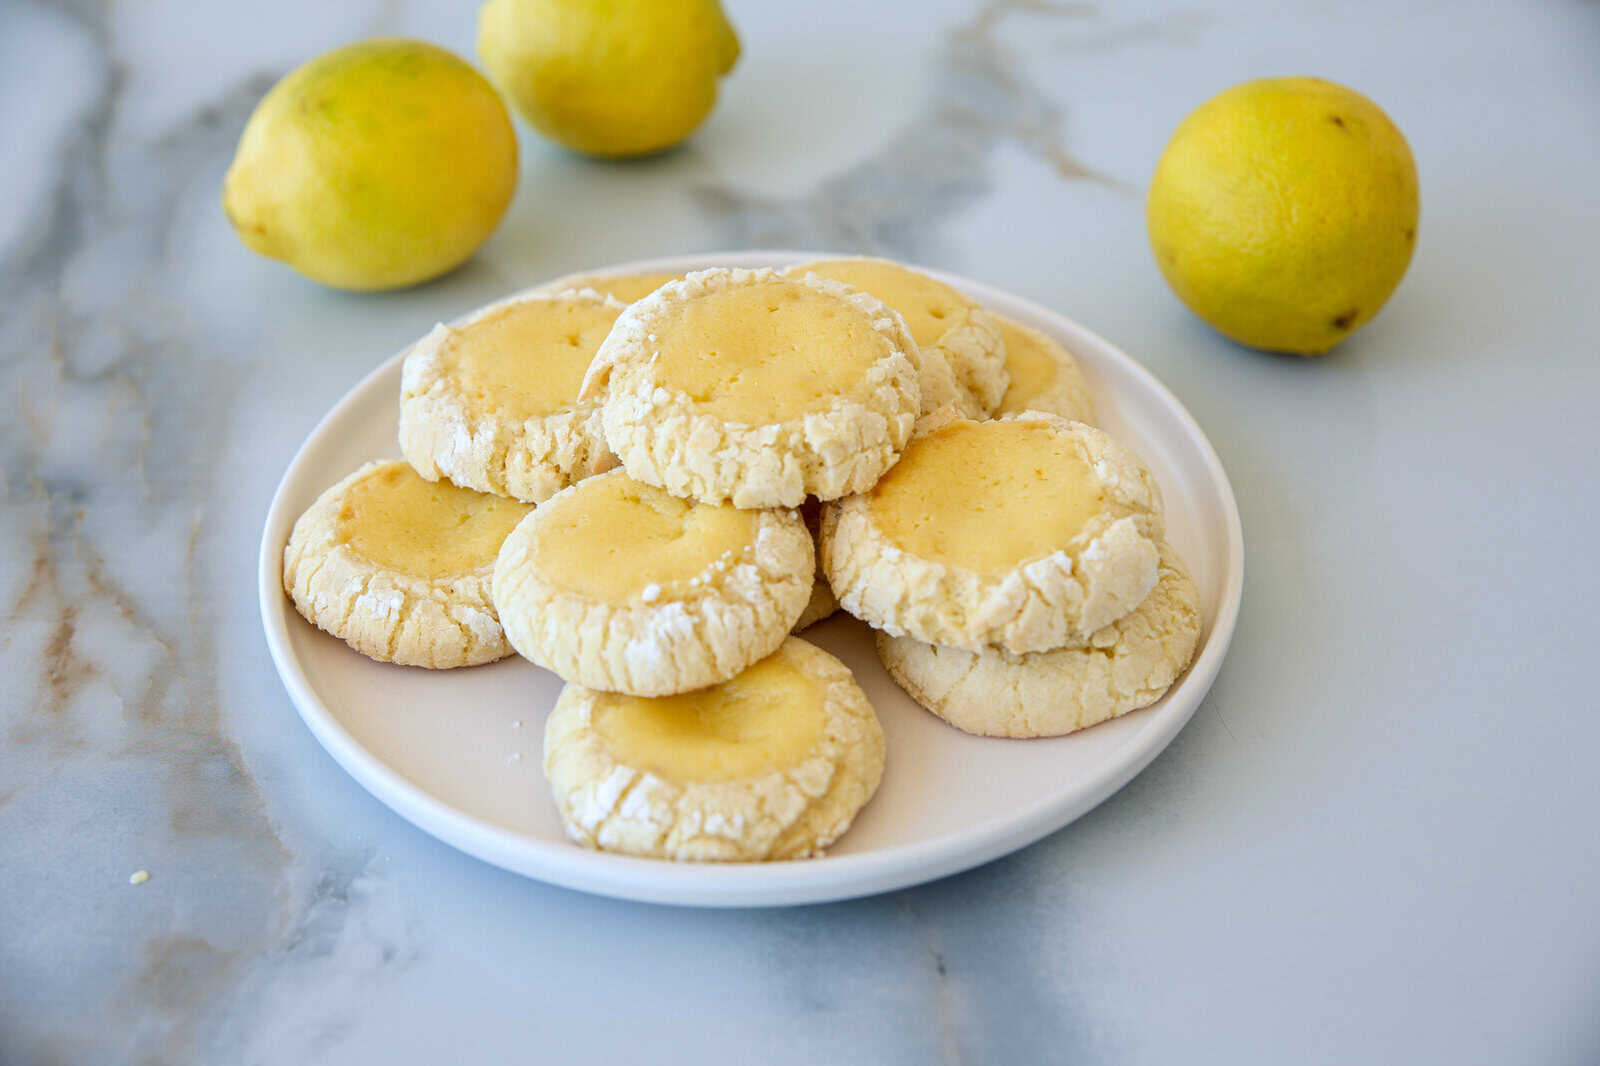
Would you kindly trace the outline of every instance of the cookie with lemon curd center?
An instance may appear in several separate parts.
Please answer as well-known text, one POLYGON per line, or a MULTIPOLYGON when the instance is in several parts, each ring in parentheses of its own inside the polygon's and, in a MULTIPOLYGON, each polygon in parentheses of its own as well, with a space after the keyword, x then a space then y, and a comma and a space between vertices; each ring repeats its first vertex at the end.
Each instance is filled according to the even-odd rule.
POLYGON ((868 316, 846 305, 833 294, 773 278, 765 282, 728 288, 684 303, 661 324, 672 336, 658 341, 656 368, 659 387, 686 395, 702 410, 733 424, 760 425, 790 421, 827 407, 838 397, 850 397, 862 391, 867 373, 882 357, 885 339, 868 316))
POLYGON ((1083 729, 1158 701, 1189 665, 1199 641, 1201 621, 1198 590, 1171 545, 1162 544, 1158 582, 1143 602, 1131 612, 1095 633, 1084 646, 1017 655, 995 649, 968 651, 877 633, 877 649, 884 666, 902 688, 928 710, 966 732, 989 736, 1020 737, 1056 736, 1083 729))
POLYGON ((796 512, 785 510, 749 510, 682 499, 617 471, 583 481, 546 502, 505 540, 495 567, 493 596, 511 644, 526 657, 565 679, 592 689, 646 696, 664 696, 719 683, 777 649, 809 601, 814 558, 810 536, 796 512))
POLYGON ((647 588, 651 602, 678 598, 716 562, 745 554, 753 546, 761 524, 762 512, 698 503, 673 496, 615 472, 564 499, 533 528, 532 556, 547 569, 555 587, 602 602, 623 605, 644 597, 647 588))
POLYGON ((462 489, 451 484, 424 481, 400 463, 390 463, 348 486, 335 517, 335 540, 377 567, 433 580, 481 572, 492 564, 505 537, 531 509, 519 502, 462 489))
POLYGON ((841 607, 876 628, 928 642, 975 650, 992 645, 1019 653, 1084 643, 1093 632, 1133 609, 1155 585, 1159 539, 1164 527, 1159 490, 1150 474, 1130 451, 1092 427, 1042 413, 1031 412, 990 422, 956 421, 914 440, 893 470, 867 492, 835 502, 823 510, 822 564, 841 607))
POLYGON ((491 661, 511 654, 489 594, 493 567, 503 540, 531 509, 520 502, 423 479, 403 462, 370 463, 325 492, 295 523, 284 556, 284 586, 299 612, 310 621, 377 661, 447 669, 491 661))
POLYGON ((797 506, 808 494, 827 500, 869 487, 894 462, 908 438, 921 403, 910 339, 900 319, 875 299, 824 279, 792 279, 770 270, 699 270, 659 288, 624 311, 601 348, 584 387, 584 396, 602 397, 606 441, 632 477, 683 497, 747 507, 797 506))
POLYGON ((717 686, 657 699, 598 692, 569 683, 546 724, 545 770, 569 836, 587 846, 631 854, 681 860, 740 861, 802 858, 818 854, 842 834, 880 782, 884 763, 884 735, 869 702, 843 663, 805 641, 789 637, 774 653, 717 686))
POLYGON ((572 482, 617 465, 604 443, 597 404, 577 399, 592 359, 624 306, 621 302, 593 291, 533 294, 489 307, 459 327, 437 326, 404 360, 399 441, 407 460, 427 479, 445 478, 464 487, 539 503, 572 482))
POLYGON ((729 781, 784 770, 803 760, 818 742, 825 722, 819 685, 783 655, 766 658, 709 690, 655 699, 606 695, 596 701, 593 725, 601 740, 619 761, 676 784, 729 781))
POLYGON ((1081 369, 1072 354, 1061 344, 1043 332, 1011 319, 996 315, 1005 344, 1006 360, 1010 383, 995 414, 1002 415, 1033 410, 1056 414, 1073 421, 1095 424, 1096 414, 1092 399, 1081 369))
POLYGON ((1012 423, 990 432, 951 430, 936 434, 925 446, 912 450, 867 496, 870 516, 892 546, 929 560, 992 577, 1050 553, 1071 540, 1106 507, 1105 492, 1073 441, 1039 423, 1012 423))
MULTIPOLYGON (((876 296, 902 316, 919 349, 935 360, 942 356, 949 365, 960 389, 959 412, 971 418, 991 414, 1001 401, 1008 384, 1003 338, 993 316, 956 290, 924 274, 888 260, 869 258, 846 258, 805 263, 789 269, 797 277, 811 272, 876 296)), ((936 405, 925 402, 925 409, 931 413, 936 405)))

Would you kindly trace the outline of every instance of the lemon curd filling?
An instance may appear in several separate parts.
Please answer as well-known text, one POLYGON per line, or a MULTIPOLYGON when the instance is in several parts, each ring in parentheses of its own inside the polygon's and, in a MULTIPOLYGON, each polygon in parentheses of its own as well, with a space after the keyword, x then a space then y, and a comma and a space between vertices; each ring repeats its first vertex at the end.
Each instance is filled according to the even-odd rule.
POLYGON ((533 300, 507 306, 465 327, 450 350, 462 391, 487 399, 510 418, 522 420, 550 415, 573 404, 592 358, 611 328, 620 310, 586 300, 533 300))
POLYGON ((701 410, 727 422, 754 425, 786 421, 829 408, 838 396, 856 393, 870 367, 887 352, 889 342, 872 328, 870 317, 839 299, 784 279, 752 285, 714 290, 678 306, 659 330, 658 382, 667 389, 687 394, 701 410))
POLYGON ((575 287, 592 289, 615 298, 625 303, 635 302, 669 282, 681 279, 685 275, 670 273, 649 273, 643 274, 619 275, 581 279, 575 287))
POLYGON ((445 481, 428 482, 403 462, 386 465, 350 487, 337 516, 337 539, 352 551, 382 568, 432 579, 468 574, 492 563, 508 533, 533 509, 529 504, 460 488, 445 481))
POLYGON ((806 675, 781 650, 730 680, 709 688, 670 697, 649 698, 610 694, 597 694, 592 723, 599 736, 619 762, 677 783, 741 780, 786 769, 803 761, 817 747, 823 732, 823 697, 815 681, 806 675))
POLYGON ((870 491, 868 504, 876 525, 891 543, 914 555, 994 576, 1065 547, 1092 517, 1105 508, 1104 497, 1091 470, 1071 442, 1044 424, 1025 421, 981 422, 960 421, 913 442, 895 467, 870 491))
POLYGON ((1010 383, 999 409, 1006 412, 1024 409, 1027 404, 1053 387, 1060 373, 1060 364, 1056 357, 1042 345, 1034 332, 1008 320, 1001 319, 1000 330, 1005 346, 1006 366, 1010 376, 1010 383))
POLYGON ((954 289, 920 273, 891 263, 868 259, 844 259, 807 264, 796 269, 799 274, 810 272, 845 284, 874 296, 901 315, 918 346, 933 345, 957 322, 960 316, 976 306, 954 289))
POLYGON ((753 545, 761 512, 679 499, 656 487, 640 483, 618 471, 587 480, 567 496, 543 506, 531 549, 541 573, 558 588, 598 601, 620 606, 638 602, 647 588, 654 587, 650 600, 674 598, 725 554, 729 563, 741 562, 753 545))

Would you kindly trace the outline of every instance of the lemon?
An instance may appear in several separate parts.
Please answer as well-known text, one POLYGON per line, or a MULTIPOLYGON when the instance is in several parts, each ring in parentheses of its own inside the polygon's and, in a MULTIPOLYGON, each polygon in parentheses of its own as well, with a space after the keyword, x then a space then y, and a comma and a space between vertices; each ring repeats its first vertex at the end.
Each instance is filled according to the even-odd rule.
POLYGON ((223 185, 223 207, 243 241, 255 251, 286 262, 306 276, 335 287, 364 290, 406 286, 440 275, 465 261, 493 231, 514 194, 517 172, 515 132, 504 104, 487 80, 459 57, 434 45, 402 39, 373 39, 334 50, 292 71, 263 98, 248 122, 223 185))
POLYGON ((1147 227, 1156 259, 1169 284, 1192 311, 1224 335, 1251 347, 1308 355, 1324 353, 1365 324, 1379 311, 1406 271, 1415 243, 1419 213, 1418 181, 1412 154, 1402 134, 1376 105, 1357 92, 1321 79, 1268 78, 1237 85, 1204 103, 1178 126, 1157 166, 1147 199, 1147 227))
POLYGON ((683 141, 704 121, 716 102, 719 77, 730 71, 739 57, 739 41, 717 0, 488 0, 479 12, 478 53, 490 75, 532 126, 549 138, 575 152, 598 157, 630 157, 659 151, 683 141))

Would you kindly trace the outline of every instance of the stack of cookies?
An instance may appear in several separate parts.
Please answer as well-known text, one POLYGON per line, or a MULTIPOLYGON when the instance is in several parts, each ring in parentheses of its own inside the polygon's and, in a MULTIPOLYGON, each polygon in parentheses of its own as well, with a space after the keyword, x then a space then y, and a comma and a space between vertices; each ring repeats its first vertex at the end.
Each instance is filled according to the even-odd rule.
POLYGON ((1060 735, 1155 701, 1187 666, 1200 632, 1196 590, 1164 538, 1161 495, 1139 459, 1100 431, 1072 356, 1046 335, 1000 318, 932 278, 884 260, 844 258, 773 270, 572 278, 488 308, 458 327, 437 327, 405 358, 398 462, 369 464, 324 494, 297 523, 285 552, 285 587, 304 616, 376 660, 437 668, 469 666, 517 652, 568 682, 545 726, 545 769, 568 834, 585 846, 680 860, 749 860, 812 857, 840 836, 876 789, 884 768, 884 734, 863 692, 841 661, 791 634, 842 608, 876 630, 879 654, 893 678, 923 706, 966 732, 1013 737, 1060 735))

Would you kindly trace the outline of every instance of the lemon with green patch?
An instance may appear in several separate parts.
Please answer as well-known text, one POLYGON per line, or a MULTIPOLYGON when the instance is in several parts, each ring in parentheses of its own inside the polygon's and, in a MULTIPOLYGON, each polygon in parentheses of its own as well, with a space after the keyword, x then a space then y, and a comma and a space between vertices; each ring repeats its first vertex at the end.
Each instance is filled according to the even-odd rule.
POLYGON ((508 111, 493 87, 474 68, 447 50, 420 41, 375 38, 334 50, 292 71, 263 98, 248 122, 224 184, 222 205, 242 240, 256 252, 284 261, 309 278, 341 289, 368 290, 404 287, 443 274, 465 261, 491 234, 512 200, 517 178, 517 146, 508 111))
POLYGON ((1418 179, 1411 151, 1399 129, 1371 100, 1348 88, 1318 78, 1266 78, 1236 86, 1209 100, 1185 119, 1172 137, 1155 171, 1147 199, 1147 228, 1159 266, 1174 291, 1193 312, 1226 336, 1251 347, 1305 355, 1323 354, 1371 320, 1391 295, 1408 267, 1416 241, 1419 212, 1418 179))

